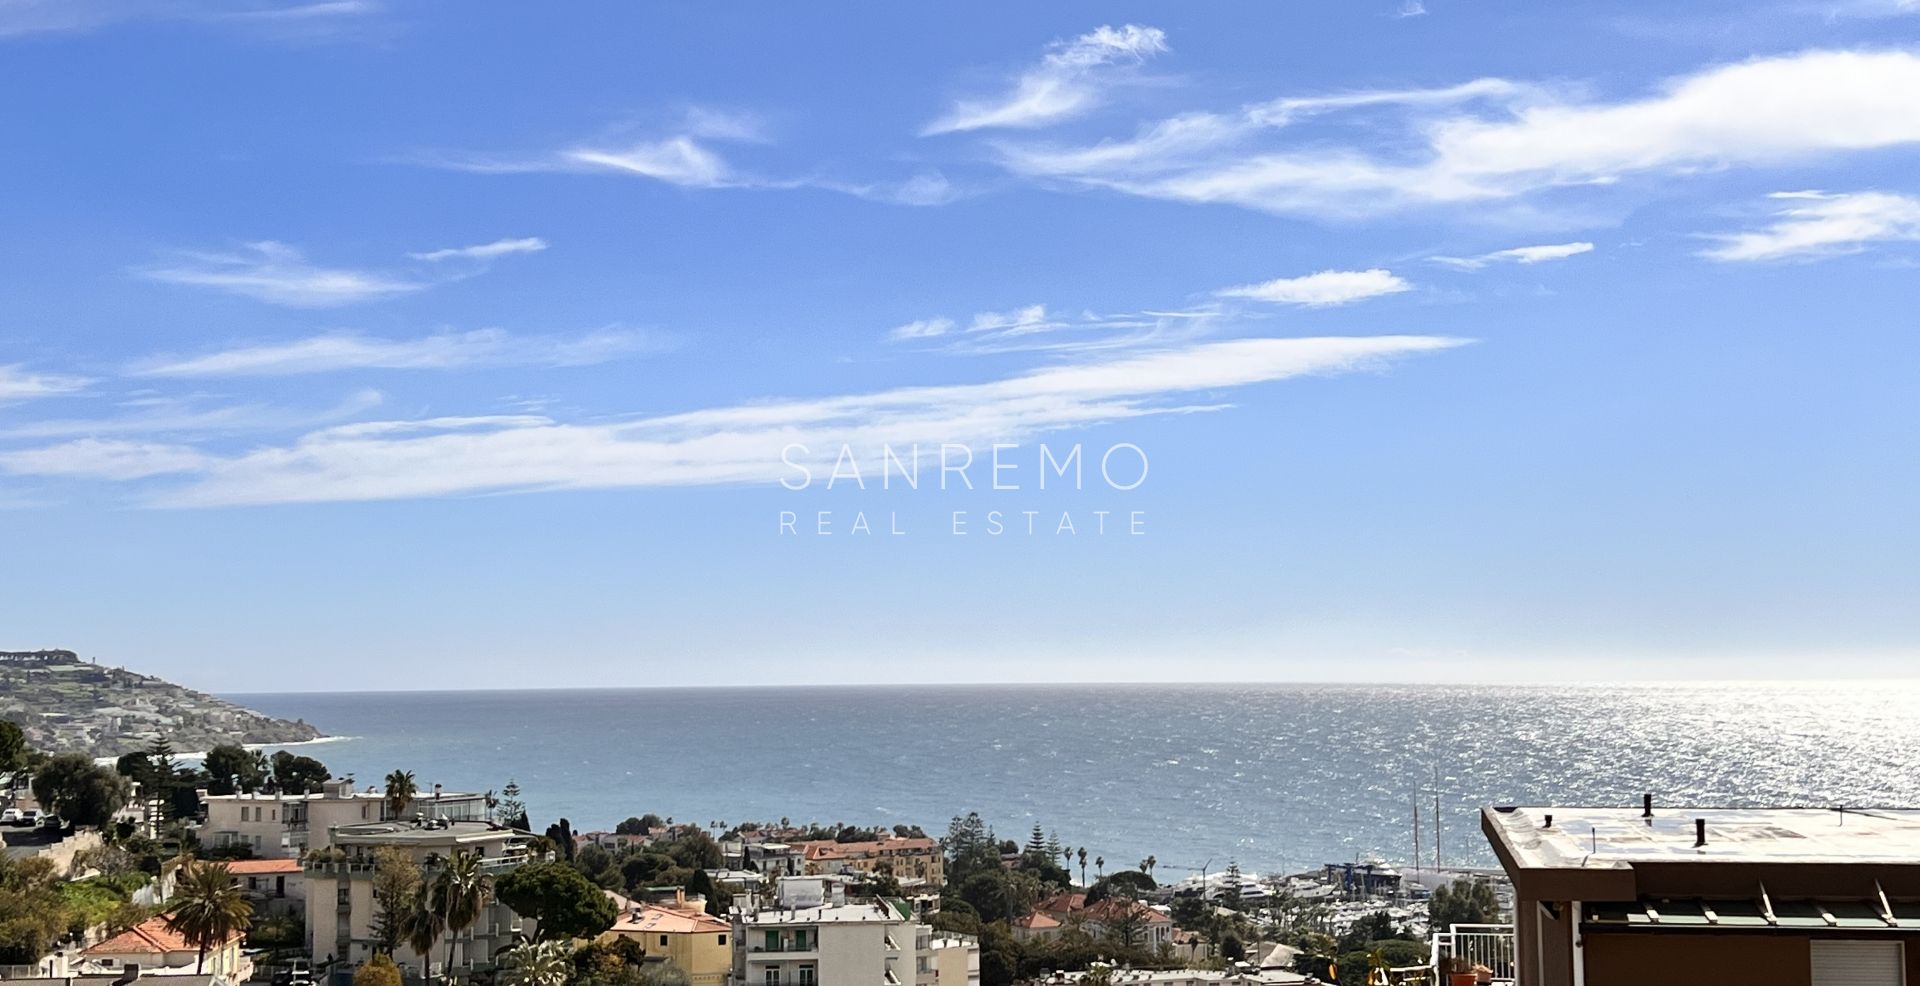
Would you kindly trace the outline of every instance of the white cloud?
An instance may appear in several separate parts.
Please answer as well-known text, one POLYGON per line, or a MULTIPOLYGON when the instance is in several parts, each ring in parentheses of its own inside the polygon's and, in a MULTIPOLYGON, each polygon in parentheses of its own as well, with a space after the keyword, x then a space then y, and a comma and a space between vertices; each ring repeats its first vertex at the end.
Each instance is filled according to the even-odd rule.
POLYGON ((286 445, 216 455, 189 447, 89 441, 0 454, 0 468, 23 474, 129 479, 172 473, 188 474, 186 484, 148 492, 154 505, 187 506, 392 499, 490 492, 765 483, 789 474, 781 453, 792 443, 806 444, 823 467, 844 443, 874 462, 883 443, 904 451, 916 443, 930 451, 947 442, 978 446, 1134 417, 1218 408, 1218 403, 1188 404, 1185 396, 1292 378, 1381 368, 1395 360, 1461 345, 1463 340, 1430 336, 1238 339, 1051 367, 983 383, 899 388, 866 394, 746 403, 622 422, 568 423, 533 414, 358 423, 319 430, 286 445))
POLYGON ((1394 14, 1397 19, 1404 19, 1425 16, 1428 12, 1421 0, 1405 0, 1394 14))
POLYGON ((319 409, 289 409, 260 404, 227 405, 208 407, 198 398, 149 397, 123 402, 129 412, 110 417, 38 420, 7 427, 0 434, 12 438, 64 438, 114 435, 223 434, 251 432, 300 430, 351 419, 383 404, 384 396, 377 390, 365 389, 352 393, 333 406, 319 409))
POLYGON ((816 175, 796 177, 772 177, 736 166, 711 146, 711 142, 762 143, 767 141, 757 121, 741 115, 694 108, 678 132, 641 138, 603 138, 582 142, 548 153, 517 156, 463 153, 439 153, 411 156, 412 163, 480 174, 553 173, 607 173, 643 178, 681 187, 707 189, 766 190, 818 189, 894 205, 937 206, 956 200, 963 195, 939 170, 926 170, 902 180, 852 181, 816 175))
POLYGON ((295 307, 332 307, 392 297, 425 289, 431 282, 372 271, 322 267, 307 262, 299 250, 277 242, 265 241, 248 244, 244 253, 185 253, 175 265, 140 269, 140 275, 162 282, 210 288, 274 304, 295 307))
POLYGON ((630 329, 608 328, 575 335, 543 335, 517 336, 502 329, 485 329, 400 340, 383 339, 352 332, 329 333, 286 342, 242 347, 190 357, 150 359, 132 369, 134 375, 152 377, 202 377, 279 376, 356 369, 435 370, 493 366, 575 366, 599 363, 638 353, 661 350, 666 344, 656 334, 630 329))
POLYGON ((590 169, 602 169, 634 174, 673 184, 697 187, 720 187, 734 183, 731 169, 717 154, 702 146, 689 136, 676 136, 654 141, 642 141, 611 148, 578 147, 561 152, 561 160, 590 169))
POLYGON ((1328 270, 1306 275, 1223 289, 1217 292, 1220 296, 1311 307, 1339 306, 1368 298, 1410 291, 1412 285, 1388 270, 1376 268, 1362 271, 1328 270))
POLYGON ((945 316, 918 320, 896 327, 887 334, 888 341, 922 343, 948 354, 977 355, 1018 352, 1088 353, 1184 343, 1207 333, 1220 312, 1214 305, 1179 311, 1149 311, 1114 313, 1082 312, 1077 315, 1054 314, 1042 303, 1005 311, 978 312, 963 324, 945 316))
POLYGON ((1038 64, 1020 75, 1007 93, 988 99, 961 99, 944 115, 923 127, 922 136, 990 128, 1032 128, 1074 116, 1101 103, 1108 73, 1116 66, 1133 65, 1167 49, 1164 31, 1130 24, 1118 28, 1103 26, 1069 41, 1056 43, 1038 64))
POLYGON ((1593 251, 1594 243, 1581 241, 1568 243, 1515 247, 1467 257, 1436 256, 1429 259, 1436 263, 1462 270, 1476 270, 1495 263, 1509 262, 1528 265, 1568 258, 1593 251))
POLYGON ((160 475, 199 472, 214 464, 213 457, 190 447, 181 445, 105 439, 86 438, 47 447, 0 452, 0 470, 26 475, 127 481, 160 475))
POLYGON ((455 259, 465 260, 488 261, 512 254, 537 252, 546 250, 549 246, 543 239, 536 237, 497 240, 490 243, 407 254, 412 259, 433 262, 455 259))
POLYGON ((119 23, 143 20, 175 20, 258 25, 269 30, 269 35, 290 38, 324 36, 316 33, 322 25, 365 19, 384 10, 384 6, 372 0, 322 0, 318 2, 287 4, 240 2, 233 0, 173 0, 164 4, 150 0, 0 0, 0 37, 40 33, 88 31, 119 23), (288 33, 294 25, 305 25, 307 29, 299 34, 288 33))
POLYGON ((1901 50, 1825 51, 1764 58, 1712 68, 1669 81, 1649 95, 1611 102, 1577 99, 1505 80, 1485 80, 1447 89, 1352 94, 1280 100, 1245 108, 1236 114, 1191 113, 1148 126, 1131 139, 1075 148, 1001 144, 1002 162, 1018 173, 1179 201, 1227 203, 1281 213, 1367 214, 1401 208, 1500 200, 1550 188, 1611 183, 1636 174, 1683 174, 1715 169, 1793 163, 1832 154, 1920 143, 1920 56, 1901 50), (1397 110, 1394 120, 1367 119, 1347 140, 1286 141, 1278 132, 1302 117, 1362 108, 1397 110))
POLYGON ((472 262, 457 271, 438 271, 429 276, 373 270, 322 267, 309 262, 300 250, 279 242, 263 241, 246 244, 242 253, 221 253, 189 251, 179 253, 173 263, 138 269, 137 274, 152 280, 218 290, 272 304, 302 308, 335 307, 378 300, 420 291, 485 269, 494 260, 506 255, 544 250, 547 244, 536 237, 407 255, 412 259, 432 263, 459 257, 472 262))
POLYGON ((955 323, 950 319, 942 317, 917 320, 895 327, 888 334, 888 338, 895 341, 917 340, 941 337, 949 334, 956 328, 955 323))
POLYGON ((77 393, 88 387, 93 381, 88 378, 70 375, 31 372, 19 364, 0 364, 0 404, 77 393))
POLYGON ((1702 252, 1705 257, 1722 261, 1758 261, 1797 258, 1812 258, 1857 252, 1876 242, 1920 241, 1920 197, 1880 192, 1833 194, 1818 192, 1778 192, 1772 198, 1789 204, 1776 209, 1773 222, 1764 228, 1738 233, 1713 235, 1720 245, 1702 252))

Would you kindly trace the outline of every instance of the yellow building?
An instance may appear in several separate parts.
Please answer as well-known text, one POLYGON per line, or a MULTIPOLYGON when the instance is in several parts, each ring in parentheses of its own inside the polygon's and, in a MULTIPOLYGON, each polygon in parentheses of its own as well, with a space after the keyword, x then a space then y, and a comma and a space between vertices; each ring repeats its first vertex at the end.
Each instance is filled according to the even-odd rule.
POLYGON ((733 963, 729 923, 706 913, 702 903, 689 902, 681 892, 673 903, 651 904, 636 903, 609 893, 621 910, 620 916, 602 939, 627 938, 639 944, 650 957, 662 957, 687 975, 692 986, 725 986, 733 963))

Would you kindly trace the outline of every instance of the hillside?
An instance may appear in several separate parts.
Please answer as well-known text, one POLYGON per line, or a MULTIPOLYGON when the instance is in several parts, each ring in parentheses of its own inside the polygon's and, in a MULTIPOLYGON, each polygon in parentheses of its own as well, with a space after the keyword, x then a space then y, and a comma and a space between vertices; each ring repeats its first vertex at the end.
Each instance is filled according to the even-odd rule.
POLYGON ((203 751, 222 743, 291 743, 321 738, 322 732, 302 721, 279 720, 155 677, 84 661, 70 650, 0 652, 0 717, 20 724, 31 747, 53 753, 80 752, 99 757, 114 756, 146 747, 150 741, 163 735, 177 751, 203 751))

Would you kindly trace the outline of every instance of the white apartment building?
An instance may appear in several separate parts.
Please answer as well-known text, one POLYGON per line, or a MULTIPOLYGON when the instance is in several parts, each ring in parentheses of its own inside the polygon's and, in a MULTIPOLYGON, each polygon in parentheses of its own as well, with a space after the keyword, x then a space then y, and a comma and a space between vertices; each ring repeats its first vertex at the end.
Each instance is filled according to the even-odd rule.
POLYGON ((834 887, 821 899, 821 882, 803 879, 782 881, 780 900, 762 903, 753 895, 740 895, 734 908, 735 983, 745 986, 978 986, 978 942, 958 936, 943 936, 938 947, 932 929, 916 920, 906 902, 892 899, 849 901, 834 887))
MULTIPOLYGON (((434 879, 444 861, 461 851, 479 853, 483 867, 497 874, 539 859, 527 850, 529 834, 482 821, 388 822, 337 826, 327 833, 330 849, 312 851, 301 861, 307 904, 308 946, 316 962, 332 958, 351 968, 371 957, 377 907, 372 893, 376 849, 385 846, 401 847, 420 865, 425 881, 434 879)), ((516 943, 516 935, 532 936, 535 923, 497 902, 490 903, 473 926, 454 936, 453 966, 457 969, 489 969, 495 952, 516 943)), ((393 956, 402 967, 418 972, 424 968, 423 957, 403 945, 393 956)), ((443 937, 427 958, 437 969, 448 961, 447 937, 443 937)))
MULTIPOLYGON (((204 844, 222 848, 238 844, 248 846, 256 858, 297 858, 306 850, 327 847, 329 829, 340 826, 389 820, 384 793, 374 787, 355 792, 352 777, 326 781, 320 793, 307 795, 252 793, 201 796, 208 815, 199 835, 204 844)), ((444 792, 436 789, 419 794, 403 813, 409 820, 416 815, 426 819, 485 820, 487 816, 486 798, 480 794, 444 792)))

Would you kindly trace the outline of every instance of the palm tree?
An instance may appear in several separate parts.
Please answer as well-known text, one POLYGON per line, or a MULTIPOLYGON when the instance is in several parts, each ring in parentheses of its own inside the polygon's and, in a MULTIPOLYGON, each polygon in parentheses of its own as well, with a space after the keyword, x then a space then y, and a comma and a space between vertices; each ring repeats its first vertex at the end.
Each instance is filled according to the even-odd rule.
POLYGON ((448 934, 447 969, 450 976, 454 960, 454 947, 457 936, 476 922, 492 895, 492 877, 482 868, 482 856, 470 850, 459 850, 448 860, 433 883, 434 908, 440 915, 448 934))
POLYGON ((1095 863, 1097 876, 1103 876, 1104 860, 1104 856, 1096 857, 1095 863))
POLYGON ((564 986, 573 970, 571 955, 572 946, 569 941, 525 942, 508 950, 500 957, 506 969, 505 981, 513 986, 564 986))
POLYGON ((1081 884, 1083 887, 1087 886, 1085 872, 1088 860, 1088 851, 1084 846, 1077 849, 1077 857, 1081 874, 1081 884))
POLYGON ((401 917, 398 928, 401 939, 421 958, 423 979, 431 983, 431 951, 446 928, 443 916, 433 905, 428 884, 421 883, 415 890, 411 902, 401 917))
POLYGON ((395 770, 385 777, 386 789, 385 805, 391 818, 400 818, 413 801, 418 792, 414 776, 411 771, 395 770))
POLYGON ((174 906, 163 918, 165 926, 197 948, 196 975, 203 973, 206 954, 211 946, 223 947, 251 927, 252 906, 230 875, 226 866, 220 863, 188 861, 177 872, 174 906))
POLYGON ((1157 860, 1155 856, 1149 855, 1141 864, 1142 871, 1150 875, 1157 865, 1157 860))

